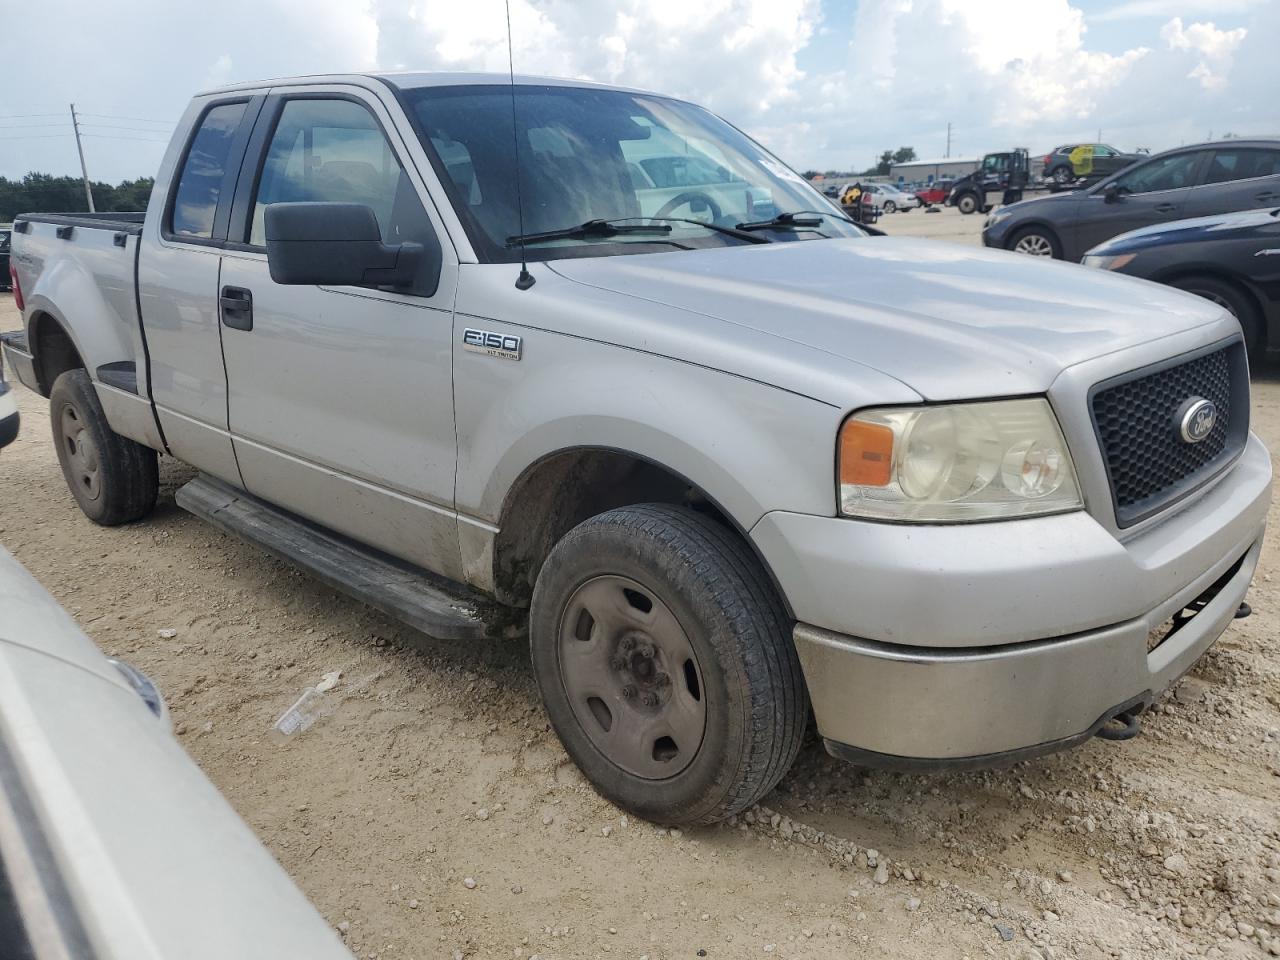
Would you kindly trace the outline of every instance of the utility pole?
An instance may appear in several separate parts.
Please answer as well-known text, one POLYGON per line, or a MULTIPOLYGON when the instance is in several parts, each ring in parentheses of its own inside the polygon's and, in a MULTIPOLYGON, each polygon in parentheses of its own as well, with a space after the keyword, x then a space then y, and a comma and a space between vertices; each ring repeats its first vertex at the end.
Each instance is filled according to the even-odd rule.
POLYGON ((947 132, 945 157, 950 158, 952 125, 949 121, 947 124, 947 132))
POLYGON ((83 182, 88 206, 90 212, 95 212, 89 177, 87 171, 75 107, 72 102, 70 109, 82 173, 83 182))

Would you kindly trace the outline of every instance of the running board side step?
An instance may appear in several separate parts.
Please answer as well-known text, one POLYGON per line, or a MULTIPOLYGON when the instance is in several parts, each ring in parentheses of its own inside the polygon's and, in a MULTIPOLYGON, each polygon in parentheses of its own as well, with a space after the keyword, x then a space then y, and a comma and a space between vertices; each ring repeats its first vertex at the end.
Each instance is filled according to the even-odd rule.
POLYGON ((479 611, 493 603, 463 586, 402 563, 390 557, 336 535, 203 473, 180 488, 174 497, 178 506, 219 528, 307 571, 325 584, 381 611, 436 639, 481 639, 488 633, 479 611))

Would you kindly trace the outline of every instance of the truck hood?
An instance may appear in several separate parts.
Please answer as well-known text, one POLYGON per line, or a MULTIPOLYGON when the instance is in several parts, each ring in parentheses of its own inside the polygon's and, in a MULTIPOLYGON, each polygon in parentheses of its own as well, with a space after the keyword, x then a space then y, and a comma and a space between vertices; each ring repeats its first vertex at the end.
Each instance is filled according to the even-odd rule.
POLYGON ((999 251, 904 238, 877 238, 798 242, 686 252, 562 260, 548 266, 576 282, 675 307, 727 325, 718 335, 731 337, 735 325, 774 336, 784 353, 789 343, 877 369, 911 387, 925 399, 942 400, 1045 392, 1061 371, 1077 363, 1219 320, 1222 308, 1161 286, 1074 265, 999 251))

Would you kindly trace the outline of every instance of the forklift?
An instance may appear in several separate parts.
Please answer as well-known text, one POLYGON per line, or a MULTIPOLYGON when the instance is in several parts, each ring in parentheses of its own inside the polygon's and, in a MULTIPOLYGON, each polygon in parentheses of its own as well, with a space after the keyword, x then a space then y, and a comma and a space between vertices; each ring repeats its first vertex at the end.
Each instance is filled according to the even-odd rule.
POLYGON ((987 201, 988 192, 1003 191, 1001 203, 1006 205, 1020 201, 1030 179, 1030 163, 1028 149, 1016 148, 1010 151, 985 154, 979 169, 955 182, 946 202, 957 208, 962 214, 987 213, 991 208, 987 201))

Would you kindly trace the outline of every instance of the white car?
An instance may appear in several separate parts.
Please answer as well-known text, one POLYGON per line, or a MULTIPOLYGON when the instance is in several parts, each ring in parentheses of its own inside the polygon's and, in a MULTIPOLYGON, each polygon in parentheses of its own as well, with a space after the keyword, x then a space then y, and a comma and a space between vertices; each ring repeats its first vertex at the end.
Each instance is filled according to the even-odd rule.
MULTIPOLYGON (((171 733, 166 706, 155 686, 137 669, 105 657, 62 608, 7 551, 0 551, 0 957, 138 960, 305 957, 311 960, 353 960, 339 938, 188 756, 171 733)), ((0 376, 0 448, 14 437, 18 414, 3 414, 12 398, 0 376)))
POLYGON ((876 205, 880 207, 885 214, 889 214, 900 211, 905 212, 920 206, 921 202, 916 196, 902 191, 890 184, 877 183, 864 185, 864 189, 874 196, 876 205))

